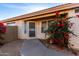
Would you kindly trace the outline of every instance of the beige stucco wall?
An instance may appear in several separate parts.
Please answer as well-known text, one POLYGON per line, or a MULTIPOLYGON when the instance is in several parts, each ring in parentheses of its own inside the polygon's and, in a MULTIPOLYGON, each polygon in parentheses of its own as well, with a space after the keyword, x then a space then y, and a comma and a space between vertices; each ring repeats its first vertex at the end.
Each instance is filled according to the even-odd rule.
POLYGON ((41 31, 42 21, 37 21, 36 24, 37 24, 36 27, 36 32, 37 38, 44 39, 45 37, 45 33, 42 33, 41 31))
POLYGON ((20 20, 15 22, 18 27, 18 38, 21 39, 36 39, 34 38, 44 39, 45 37, 45 33, 42 33, 41 30, 42 21, 28 21, 26 22, 26 26, 27 30, 26 28, 26 33, 24 33, 24 21, 20 20), (35 22, 35 30, 36 32, 35 31, 36 37, 29 37, 29 22, 35 22))
POLYGON ((26 39, 27 35, 27 33, 25 36, 24 31, 24 23, 21 19, 20 21, 16 21, 16 25, 18 26, 18 38, 21 39, 26 39))
MULTIPOLYGON (((75 49, 79 50, 79 18, 75 17, 77 18, 72 18, 68 20, 72 23, 73 23, 73 25, 70 30, 72 30, 75 35, 77 35, 77 37, 71 34, 70 35, 70 39, 69 37, 70 42, 70 46, 75 49)), ((76 16, 75 10, 71 10, 68 15, 69 17, 72 16, 76 16)))

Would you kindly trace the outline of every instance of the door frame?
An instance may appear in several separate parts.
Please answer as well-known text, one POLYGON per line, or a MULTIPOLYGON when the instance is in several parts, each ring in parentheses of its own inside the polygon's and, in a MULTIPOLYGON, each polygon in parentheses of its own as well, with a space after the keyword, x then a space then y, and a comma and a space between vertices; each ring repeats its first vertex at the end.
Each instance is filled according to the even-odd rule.
MULTIPOLYGON (((30 30, 29 29, 28 32, 28 36, 31 38, 36 38, 36 22, 34 21, 29 21, 28 25, 31 23, 35 23, 35 29, 34 27, 35 32, 35 36, 33 37, 31 37, 29 36, 30 32, 29 34, 30 30)), ((30 29, 29 26, 27 27, 30 29)))

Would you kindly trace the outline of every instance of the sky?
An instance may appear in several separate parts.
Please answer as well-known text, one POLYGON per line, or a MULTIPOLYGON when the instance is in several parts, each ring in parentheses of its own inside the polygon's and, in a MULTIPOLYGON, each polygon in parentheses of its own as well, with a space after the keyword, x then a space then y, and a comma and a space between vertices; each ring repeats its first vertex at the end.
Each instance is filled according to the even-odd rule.
POLYGON ((26 14, 37 11, 48 8, 57 6, 62 4, 64 3, 0 3, 0 20, 2 20, 14 17, 21 15, 26 14))

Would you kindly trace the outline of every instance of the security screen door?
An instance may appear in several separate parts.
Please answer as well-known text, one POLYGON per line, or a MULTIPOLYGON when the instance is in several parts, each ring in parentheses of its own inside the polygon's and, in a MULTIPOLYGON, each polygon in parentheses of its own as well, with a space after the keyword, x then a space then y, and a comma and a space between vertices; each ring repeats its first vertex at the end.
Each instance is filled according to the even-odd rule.
POLYGON ((35 22, 29 22, 29 37, 35 37, 35 22))

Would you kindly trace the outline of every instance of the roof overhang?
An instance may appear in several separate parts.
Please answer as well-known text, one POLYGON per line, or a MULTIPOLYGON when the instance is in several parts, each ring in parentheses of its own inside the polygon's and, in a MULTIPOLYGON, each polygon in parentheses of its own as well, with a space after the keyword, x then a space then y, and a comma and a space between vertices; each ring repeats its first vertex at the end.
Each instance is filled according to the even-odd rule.
POLYGON ((68 3, 70 4, 65 4, 54 7, 43 10, 31 13, 19 16, 7 19, 4 20, 4 22, 8 22, 22 20, 29 20, 36 19, 44 17, 47 17, 55 15, 55 12, 59 11, 63 11, 59 13, 62 14, 60 13, 65 13, 74 8, 79 7, 79 4, 77 3, 68 3))

